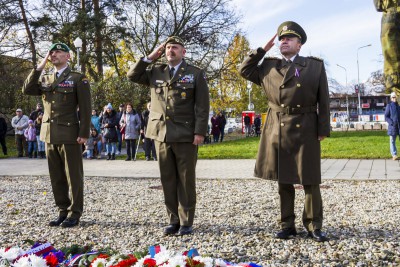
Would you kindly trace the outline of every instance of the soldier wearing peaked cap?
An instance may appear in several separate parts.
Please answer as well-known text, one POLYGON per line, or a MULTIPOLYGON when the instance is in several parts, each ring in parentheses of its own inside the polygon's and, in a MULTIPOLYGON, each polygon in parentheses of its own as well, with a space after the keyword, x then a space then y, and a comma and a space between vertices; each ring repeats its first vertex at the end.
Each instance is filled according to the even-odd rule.
POLYGON ((198 145, 202 143, 207 132, 209 108, 209 91, 206 81, 204 71, 188 63, 183 59, 186 52, 185 45, 182 39, 176 36, 171 36, 150 54, 139 61, 129 70, 128 77, 131 81, 149 86, 151 91, 151 108, 145 136, 149 138, 154 139, 167 212, 169 219, 169 224, 164 230, 165 235, 179 234, 184 235, 192 233, 192 227, 194 218, 196 201, 195 173, 198 145), (152 64, 165 52, 167 64, 152 64))
POLYGON ((374 0, 374 4, 378 12, 382 12, 381 29, 381 41, 382 51, 384 58, 384 78, 386 90, 389 92, 395 92, 398 96, 400 93, 400 40, 398 37, 400 33, 400 0, 374 0))
POLYGON ((276 234, 277 238, 286 239, 297 234, 295 226, 294 201, 295 195, 294 184, 302 184, 305 192, 305 201, 303 215, 303 224, 308 232, 308 236, 319 242, 328 240, 326 236, 321 230, 323 218, 323 210, 320 190, 321 174, 320 142, 329 135, 330 130, 329 115, 329 96, 327 78, 323 62, 319 59, 308 57, 303 57, 298 54, 302 46, 307 41, 307 35, 300 25, 290 20, 281 24, 272 39, 263 47, 251 52, 240 67, 240 73, 246 79, 263 87, 267 95, 269 106, 266 122, 263 129, 255 168, 255 176, 265 179, 278 181, 281 213, 280 220, 281 231, 276 234), (283 58, 264 58, 265 54, 273 47, 276 36, 278 36, 280 52, 283 58), (258 64, 263 59, 262 64, 258 64))
POLYGON ((70 69, 68 62, 70 58, 69 47, 62 43, 55 43, 50 48, 43 61, 29 75, 25 81, 22 90, 26 95, 41 95, 44 108, 40 137, 41 141, 45 142, 50 176, 55 202, 59 210, 58 218, 49 222, 50 226, 72 227, 78 225, 83 211, 83 177, 82 146, 89 136, 91 119, 91 98, 89 82, 85 76, 70 69), (54 66, 54 73, 41 75, 47 63, 48 58, 54 66), (77 111, 79 107, 79 118, 77 111))

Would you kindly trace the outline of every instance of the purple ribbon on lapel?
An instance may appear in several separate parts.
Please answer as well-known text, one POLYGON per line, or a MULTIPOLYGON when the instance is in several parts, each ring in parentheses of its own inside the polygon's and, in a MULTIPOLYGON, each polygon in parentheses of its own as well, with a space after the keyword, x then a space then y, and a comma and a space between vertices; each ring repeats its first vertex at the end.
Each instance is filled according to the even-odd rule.
POLYGON ((299 77, 300 75, 299 71, 296 67, 295 72, 295 77, 299 77))

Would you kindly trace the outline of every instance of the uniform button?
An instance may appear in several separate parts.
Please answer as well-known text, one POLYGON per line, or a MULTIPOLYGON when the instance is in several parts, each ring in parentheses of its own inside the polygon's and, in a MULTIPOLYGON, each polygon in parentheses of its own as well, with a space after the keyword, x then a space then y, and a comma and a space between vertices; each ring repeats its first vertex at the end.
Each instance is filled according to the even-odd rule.
POLYGON ((281 104, 281 107, 285 107, 285 105, 283 104, 281 104))
POLYGON ((70 124, 71 123, 67 123, 68 127, 70 124))
POLYGON ((166 116, 166 120, 169 120, 169 116, 166 116))
POLYGON ((54 110, 52 110, 51 113, 54 113, 54 110))
POLYGON ((54 94, 57 92, 53 91, 53 95, 54 94))
POLYGON ((52 119, 51 122, 54 122, 52 119))
POLYGON ((279 124, 283 127, 285 124, 283 123, 279 124))
POLYGON ((171 85, 170 87, 169 85, 168 89, 172 89, 171 85))
POLYGON ((186 87, 183 87, 183 89, 186 89, 186 87))
POLYGON ((302 106, 298 105, 296 106, 299 108, 302 106))
POLYGON ((299 128, 302 126, 300 124, 296 124, 296 127, 299 128))
POLYGON ((168 95, 168 99, 171 99, 170 95, 169 97, 168 95))
POLYGON ((301 87, 301 84, 300 83, 296 83, 298 84, 295 86, 300 87, 301 87))
POLYGON ((169 105, 168 107, 167 105, 167 109, 170 109, 169 105))
POLYGON ((52 103, 53 104, 56 102, 53 100, 52 103))
POLYGON ((286 86, 282 85, 281 86, 280 88, 284 88, 286 86))

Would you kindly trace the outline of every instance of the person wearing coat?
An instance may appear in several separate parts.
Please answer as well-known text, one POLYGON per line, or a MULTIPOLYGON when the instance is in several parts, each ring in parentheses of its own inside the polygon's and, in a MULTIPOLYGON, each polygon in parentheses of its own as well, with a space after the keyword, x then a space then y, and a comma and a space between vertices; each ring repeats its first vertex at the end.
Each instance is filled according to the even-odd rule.
POLYGON ((139 60, 132 66, 127 75, 131 81, 149 86, 151 93, 151 108, 146 133, 146 137, 154 139, 167 212, 169 225, 163 229, 165 235, 186 235, 193 233, 193 225, 196 203, 196 178, 195 171, 197 160, 198 145, 202 143, 206 134, 209 117, 209 90, 204 71, 186 62, 184 58, 186 51, 183 40, 176 36, 171 36, 146 57, 139 60), (163 64, 154 62, 165 52, 167 62, 163 64))
POLYGON ((388 129, 387 133, 390 137, 390 151, 393 160, 398 160, 396 144, 396 139, 400 134, 400 108, 397 102, 397 97, 395 92, 392 92, 390 96, 391 96, 391 101, 387 106, 385 110, 385 119, 388 124, 388 129))
POLYGON ((212 124, 211 133, 213 136, 213 142, 217 143, 219 141, 220 131, 219 123, 219 119, 218 119, 216 114, 214 114, 211 119, 211 126, 212 124))
POLYGON ((139 132, 141 125, 141 120, 137 112, 133 108, 131 103, 128 103, 125 105, 126 109, 123 113, 120 120, 120 129, 124 129, 125 133, 124 134, 124 139, 126 143, 127 155, 126 161, 135 160, 136 148, 136 141, 139 136, 139 132))
POLYGON ((116 110, 115 112, 112 106, 110 102, 106 108, 106 110, 103 115, 102 124, 103 132, 103 136, 105 140, 106 151, 107 155, 107 160, 115 160, 116 146, 117 141, 118 143, 117 127, 116 127, 118 123, 116 110))
POLYGON ((305 200, 302 220, 310 238, 320 242, 328 240, 325 234, 321 231, 323 218, 323 210, 320 190, 321 174, 320 142, 330 134, 329 92, 324 64, 322 60, 311 57, 303 57, 298 54, 307 37, 305 31, 295 22, 288 21, 281 24, 276 35, 263 47, 251 52, 240 67, 240 73, 246 79, 263 87, 269 102, 269 107, 265 124, 264 124, 255 167, 255 176, 265 179, 278 181, 281 213, 280 220, 281 231, 276 234, 277 238, 286 239, 296 235, 294 207, 294 201, 295 193, 294 184, 302 184, 305 192, 305 200), (276 36, 278 36, 282 58, 264 58, 265 54, 273 47, 276 36), (262 63, 258 64, 262 59, 262 63))

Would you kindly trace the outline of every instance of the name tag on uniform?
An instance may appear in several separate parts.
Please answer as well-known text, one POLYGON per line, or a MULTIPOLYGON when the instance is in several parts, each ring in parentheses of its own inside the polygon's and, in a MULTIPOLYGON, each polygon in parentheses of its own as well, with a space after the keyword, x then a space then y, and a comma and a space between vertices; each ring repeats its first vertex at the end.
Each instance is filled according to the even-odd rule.
POLYGON ((161 84, 165 81, 161 80, 156 80, 155 83, 160 84, 161 84))

